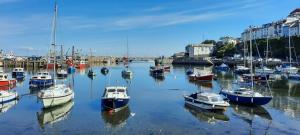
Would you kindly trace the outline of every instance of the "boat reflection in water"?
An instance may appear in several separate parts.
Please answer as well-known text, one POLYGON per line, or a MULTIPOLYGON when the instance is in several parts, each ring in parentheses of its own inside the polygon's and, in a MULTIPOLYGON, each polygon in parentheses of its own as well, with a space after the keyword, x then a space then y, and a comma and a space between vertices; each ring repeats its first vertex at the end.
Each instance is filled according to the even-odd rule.
POLYGON ((185 103, 184 108, 200 121, 206 122, 210 124, 214 124, 218 122, 222 122, 221 121, 225 122, 229 121, 229 117, 224 114, 223 111, 213 111, 207 110, 196 108, 188 104, 186 104, 185 103))
POLYGON ((211 89, 213 86, 212 82, 205 82, 193 81, 189 80, 189 82, 195 85, 199 88, 201 89, 204 88, 202 89, 208 88, 206 89, 211 89))
POLYGON ((106 127, 111 128, 120 128, 124 127, 125 124, 126 126, 126 122, 129 117, 131 112, 129 106, 127 106, 121 110, 117 112, 114 112, 102 110, 101 114, 103 119, 106 124, 106 127))
POLYGON ((250 128, 250 133, 248 134, 253 134, 252 132, 256 130, 254 129, 253 128, 254 123, 255 125, 254 119, 259 117, 260 118, 265 120, 266 122, 266 127, 264 128, 266 135, 269 129, 272 122, 272 118, 268 111, 263 107, 261 106, 248 106, 240 105, 232 103, 231 104, 231 105, 233 109, 233 115, 237 116, 237 117, 242 119, 243 120, 247 123, 249 124, 250 128))
POLYGON ((9 102, 1 103, 0 104, 0 114, 7 112, 7 111, 18 103, 18 99, 16 99, 9 102))
POLYGON ((69 113, 70 113, 72 108, 74 104, 74 103, 73 99, 72 101, 66 103, 62 105, 53 107, 51 108, 42 109, 40 113, 39 111, 37 114, 37 116, 39 123, 40 127, 43 128, 48 124, 52 124, 60 121, 66 119, 69 113))

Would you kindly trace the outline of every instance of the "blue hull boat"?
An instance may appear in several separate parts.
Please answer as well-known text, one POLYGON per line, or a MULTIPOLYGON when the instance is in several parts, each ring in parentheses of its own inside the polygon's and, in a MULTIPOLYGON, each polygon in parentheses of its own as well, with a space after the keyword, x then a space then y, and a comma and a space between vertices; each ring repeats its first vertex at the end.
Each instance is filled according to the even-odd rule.
POLYGON ((127 105, 129 101, 129 99, 121 99, 110 98, 106 99, 102 99, 102 107, 107 110, 119 110, 127 106, 127 105))
POLYGON ((221 91, 220 94, 224 95, 230 102, 239 103, 237 104, 252 105, 264 105, 268 103, 272 100, 272 97, 270 96, 262 96, 258 97, 252 96, 254 97, 248 96, 244 96, 240 95, 227 92, 223 91, 221 91))
POLYGON ((76 70, 76 68, 74 67, 68 67, 67 72, 70 74, 75 72, 76 70))
POLYGON ((31 79, 29 83, 30 87, 33 88, 42 88, 49 87, 53 85, 54 81, 53 79, 31 79))

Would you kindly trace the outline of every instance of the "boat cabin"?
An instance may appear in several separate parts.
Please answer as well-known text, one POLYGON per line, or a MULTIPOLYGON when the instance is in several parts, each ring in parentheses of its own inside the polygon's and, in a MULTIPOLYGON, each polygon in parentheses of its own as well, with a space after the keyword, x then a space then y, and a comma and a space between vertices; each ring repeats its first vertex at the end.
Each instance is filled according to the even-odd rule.
POLYGON ((22 68, 15 68, 14 67, 13 72, 24 72, 24 69, 22 68))
POLYGON ((0 80, 7 80, 8 79, 8 75, 3 73, 0 73, 0 80))

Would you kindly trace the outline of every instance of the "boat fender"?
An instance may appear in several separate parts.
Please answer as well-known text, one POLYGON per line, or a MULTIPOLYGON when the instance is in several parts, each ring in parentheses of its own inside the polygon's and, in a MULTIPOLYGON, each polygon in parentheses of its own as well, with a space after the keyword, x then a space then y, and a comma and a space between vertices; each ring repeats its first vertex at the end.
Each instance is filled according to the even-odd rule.
POLYGON ((253 103, 253 98, 251 98, 251 102, 253 103))
POLYGON ((238 97, 236 97, 236 101, 238 101, 238 97))
POLYGON ((213 108, 215 108, 215 105, 212 105, 213 108))

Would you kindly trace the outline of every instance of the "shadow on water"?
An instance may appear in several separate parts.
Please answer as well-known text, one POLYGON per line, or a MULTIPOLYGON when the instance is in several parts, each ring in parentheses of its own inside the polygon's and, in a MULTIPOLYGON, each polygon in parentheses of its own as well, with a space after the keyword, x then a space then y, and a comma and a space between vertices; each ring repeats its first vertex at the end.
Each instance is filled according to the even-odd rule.
POLYGON ((223 111, 211 111, 197 108, 187 104, 186 105, 185 103, 184 108, 200 121, 209 123, 210 124, 214 124, 221 121, 229 121, 229 117, 225 115, 223 111))
POLYGON ((60 121, 67 119, 68 116, 71 111, 72 108, 74 104, 74 102, 73 100, 69 102, 62 105, 50 108, 43 109, 39 112, 37 112, 37 117, 40 127, 43 128, 48 124, 53 124, 60 121))
POLYGON ((254 121, 257 115, 260 118, 265 120, 266 124, 266 126, 264 130, 266 135, 268 131, 272 122, 272 117, 269 113, 264 107, 260 106, 250 106, 240 105, 232 103, 231 102, 231 106, 233 110, 233 115, 236 116, 244 121, 249 124, 250 128, 249 134, 253 134, 252 132, 254 124, 255 124, 254 121))
POLYGON ((102 119, 103 119, 106 125, 106 127, 113 128, 121 128, 125 126, 126 124, 126 122, 129 117, 131 112, 129 106, 127 106, 121 110, 117 112, 102 111, 101 112, 102 119))

